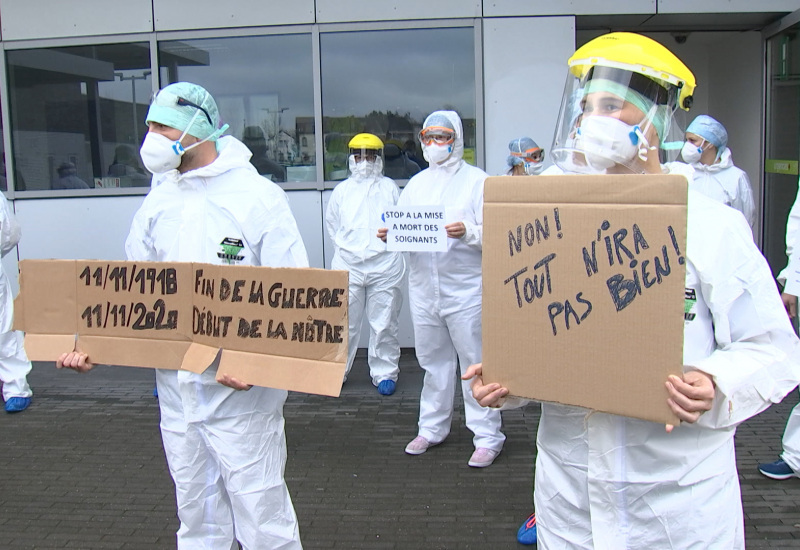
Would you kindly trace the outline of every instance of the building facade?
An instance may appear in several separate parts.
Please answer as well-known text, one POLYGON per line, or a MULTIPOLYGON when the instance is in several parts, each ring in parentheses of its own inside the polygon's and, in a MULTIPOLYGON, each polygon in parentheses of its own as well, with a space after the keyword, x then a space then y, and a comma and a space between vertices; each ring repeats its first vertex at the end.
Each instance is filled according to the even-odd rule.
MULTIPOLYGON (((465 158, 494 176, 505 173, 508 141, 527 134, 548 150, 559 112, 568 58, 578 45, 608 31, 633 31, 649 35, 675 52, 697 76, 698 86, 691 114, 709 114, 726 124, 735 163, 750 175, 759 214, 755 236, 776 271, 786 262, 783 247, 786 217, 796 194, 800 153, 800 0, 617 0, 601 3, 590 0, 513 2, 509 0, 380 0, 229 0, 223 3, 201 0, 186 5, 165 0, 7 0, 0 5, 0 107, 4 169, 3 186, 24 228, 17 254, 3 260, 10 273, 20 258, 124 259, 124 242, 131 220, 149 188, 149 178, 137 156, 146 129, 144 117, 153 93, 168 83, 185 79, 205 86, 217 100, 228 130, 264 157, 264 174, 287 190, 313 267, 329 267, 332 251, 322 220, 330 191, 346 174, 347 141, 362 130, 380 135, 398 157, 394 176, 402 186, 415 167, 425 168, 416 135, 427 113, 442 108, 457 110, 465 122, 465 158)), ((414 345, 407 310, 403 313, 402 345, 414 345)))

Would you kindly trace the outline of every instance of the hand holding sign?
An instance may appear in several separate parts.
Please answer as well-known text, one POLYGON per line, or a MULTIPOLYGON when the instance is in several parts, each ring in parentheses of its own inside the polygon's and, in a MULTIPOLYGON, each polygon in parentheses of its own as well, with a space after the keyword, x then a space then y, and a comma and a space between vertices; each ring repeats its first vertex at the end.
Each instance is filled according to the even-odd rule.
POLYGON ((466 233, 466 228, 463 222, 455 222, 450 224, 445 225, 445 229, 448 237, 458 239, 463 238, 466 233))
MULTIPOLYGON (((683 374, 683 379, 676 376, 669 376, 665 385, 669 396, 667 402, 670 408, 681 421, 694 424, 704 412, 711 409, 715 393, 715 386, 711 376, 703 372, 695 370, 689 370, 683 374)), ((672 432, 673 425, 666 425, 666 432, 672 432)))
POLYGON ((68 368, 76 371, 80 373, 85 373, 92 369, 94 365, 89 359, 87 354, 77 351, 72 351, 61 355, 56 362, 56 368, 60 369, 63 368, 68 368))
POLYGON ((505 398, 508 394, 509 390, 497 383, 484 384, 482 376, 482 363, 478 363, 470 366, 462 376, 462 380, 472 380, 471 387, 473 395, 480 405, 484 407, 499 408, 503 405, 505 398))
POLYGON ((252 386, 243 382, 227 374, 218 373, 216 381, 221 384, 236 390, 243 391, 251 390, 252 386))

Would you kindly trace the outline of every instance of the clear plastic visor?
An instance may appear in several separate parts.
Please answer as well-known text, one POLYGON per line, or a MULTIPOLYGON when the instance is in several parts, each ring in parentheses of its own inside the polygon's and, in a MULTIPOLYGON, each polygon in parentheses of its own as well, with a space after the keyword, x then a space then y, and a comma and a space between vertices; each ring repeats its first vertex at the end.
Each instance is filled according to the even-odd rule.
POLYGON ((383 158, 383 149, 352 148, 349 149, 349 154, 352 155, 357 163, 365 160, 371 162, 375 162, 379 157, 383 158))
POLYGON ((569 73, 566 84, 551 152, 552 160, 565 172, 594 174, 605 173, 648 173, 653 167, 676 159, 683 144, 683 125, 675 113, 679 92, 679 87, 663 82, 658 82, 640 74, 615 68, 594 66, 582 80, 569 73))

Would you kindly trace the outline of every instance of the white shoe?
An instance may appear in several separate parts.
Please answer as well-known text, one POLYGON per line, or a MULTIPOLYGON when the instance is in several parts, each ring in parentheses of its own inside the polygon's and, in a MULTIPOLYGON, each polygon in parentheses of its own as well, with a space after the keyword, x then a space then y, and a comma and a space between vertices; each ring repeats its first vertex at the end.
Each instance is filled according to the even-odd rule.
POLYGON ((407 454, 414 455, 419 455, 425 453, 429 447, 434 446, 428 440, 421 436, 418 436, 414 439, 406 446, 405 451, 407 454))
POLYGON ((490 466, 499 454, 501 452, 486 448, 476 448, 469 461, 468 465, 472 467, 481 468, 490 466))

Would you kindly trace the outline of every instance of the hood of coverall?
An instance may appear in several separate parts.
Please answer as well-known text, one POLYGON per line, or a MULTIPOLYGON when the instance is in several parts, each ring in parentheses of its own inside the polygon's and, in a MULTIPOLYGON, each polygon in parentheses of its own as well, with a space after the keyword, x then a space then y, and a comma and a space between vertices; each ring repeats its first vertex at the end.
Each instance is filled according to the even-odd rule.
MULTIPOLYGON (((457 113, 453 111, 435 111, 426 118, 422 128, 436 125, 435 120, 443 116, 449 121, 454 131, 455 135, 454 141, 452 145, 452 151, 448 159, 444 162, 440 164, 430 163, 428 168, 433 171, 443 170, 449 173, 454 173, 461 164, 463 158, 464 148, 464 141, 462 121, 457 113)), ((423 144, 423 151, 426 149, 423 144)))

